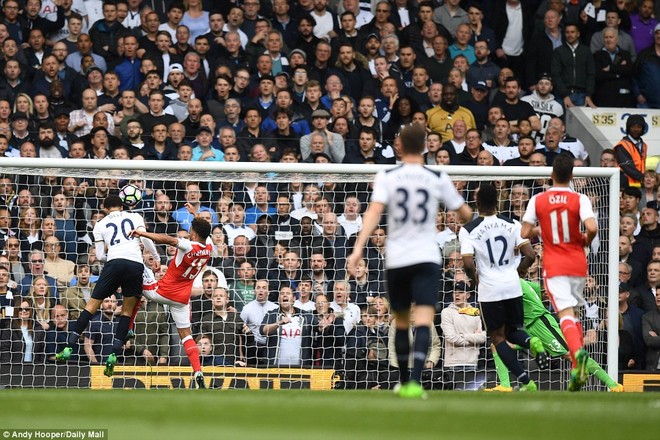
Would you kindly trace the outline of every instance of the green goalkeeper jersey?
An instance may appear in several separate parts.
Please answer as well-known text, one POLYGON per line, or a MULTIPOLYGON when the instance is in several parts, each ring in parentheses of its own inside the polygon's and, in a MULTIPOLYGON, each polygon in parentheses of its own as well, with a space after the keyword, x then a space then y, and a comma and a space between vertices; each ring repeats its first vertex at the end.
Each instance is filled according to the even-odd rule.
POLYGON ((524 325, 527 326, 540 317, 546 314, 551 314, 544 305, 541 299, 540 286, 539 284, 534 282, 525 280, 521 278, 520 281, 522 289, 523 295, 524 319, 524 325))

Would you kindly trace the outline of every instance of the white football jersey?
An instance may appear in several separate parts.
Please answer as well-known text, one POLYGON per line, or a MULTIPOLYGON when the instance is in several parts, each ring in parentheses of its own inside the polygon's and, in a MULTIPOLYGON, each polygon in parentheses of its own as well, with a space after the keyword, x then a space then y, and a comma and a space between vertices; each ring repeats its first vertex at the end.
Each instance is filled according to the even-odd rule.
POLYGON ((479 281, 478 290, 478 301, 483 302, 491 302, 518 297, 522 295, 517 269, 519 262, 516 253, 517 248, 528 240, 521 238, 521 224, 517 221, 504 216, 492 215, 493 216, 480 217, 463 226, 459 232, 459 239, 462 255, 470 255, 474 256, 479 281))
POLYGON ((141 263, 143 262, 140 237, 129 237, 129 233, 139 227, 145 228, 144 220, 141 215, 132 212, 122 211, 113 211, 96 224, 93 230, 93 234, 95 242, 105 241, 107 249, 107 261, 120 258, 141 263))
POLYGON ((441 259, 439 249, 435 239, 437 233, 435 223, 436 216, 440 202, 450 210, 458 210, 465 202, 445 172, 437 173, 421 165, 413 164, 404 164, 386 171, 380 171, 375 178, 371 201, 382 203, 387 207, 387 221, 386 268, 399 268, 427 262, 440 264, 441 259))

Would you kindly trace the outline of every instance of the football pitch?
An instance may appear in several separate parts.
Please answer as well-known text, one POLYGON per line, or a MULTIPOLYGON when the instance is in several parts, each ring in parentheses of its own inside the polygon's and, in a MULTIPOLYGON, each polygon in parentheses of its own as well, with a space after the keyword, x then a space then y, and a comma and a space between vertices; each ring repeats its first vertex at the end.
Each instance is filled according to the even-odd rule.
POLYGON ((153 390, 115 390, 111 391, 6 389, 0 391, 0 436, 7 438, 6 429, 108 429, 108 440, 153 439, 195 440, 212 439, 289 439, 333 439, 338 440, 361 439, 532 439, 623 439, 654 438, 660 431, 660 395, 653 393, 583 393, 551 392, 502 394, 471 392, 432 392, 425 401, 402 400, 386 391, 339 391, 153 390))

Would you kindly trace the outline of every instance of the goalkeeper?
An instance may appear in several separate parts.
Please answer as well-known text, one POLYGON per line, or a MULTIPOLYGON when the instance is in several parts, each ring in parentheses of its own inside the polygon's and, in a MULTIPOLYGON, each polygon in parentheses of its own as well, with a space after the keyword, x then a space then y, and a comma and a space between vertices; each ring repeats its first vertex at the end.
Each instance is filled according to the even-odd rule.
MULTIPOLYGON (((524 324, 528 334, 539 338, 543 344, 550 357, 568 356, 568 347, 555 318, 545 307, 541 300, 540 287, 538 283, 520 279, 523 294, 524 324)), ((590 375, 594 375, 613 392, 623 392, 623 386, 611 379, 605 370, 592 358, 587 359, 587 369, 590 375)), ((491 349, 495 363, 497 375, 500 383, 495 387, 484 391, 495 391, 508 392, 512 391, 509 376, 509 371, 491 345, 491 349)))

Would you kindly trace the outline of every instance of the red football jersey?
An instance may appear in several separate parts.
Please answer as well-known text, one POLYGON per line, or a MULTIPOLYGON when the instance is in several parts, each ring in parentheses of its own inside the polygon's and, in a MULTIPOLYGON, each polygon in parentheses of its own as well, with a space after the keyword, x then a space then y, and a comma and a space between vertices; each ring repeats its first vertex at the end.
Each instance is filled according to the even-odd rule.
POLYGON ((541 230, 541 236, 543 244, 543 267, 546 277, 561 276, 579 276, 583 277, 587 275, 587 263, 584 248, 585 244, 581 230, 581 221, 595 217, 590 201, 585 195, 577 193, 567 188, 553 188, 535 196, 530 201, 522 221, 534 224, 537 219, 541 230))
POLYGON ((204 270, 207 263, 211 259, 212 247, 211 242, 204 244, 192 242, 186 239, 179 239, 176 253, 165 274, 158 284, 158 293, 164 297, 183 304, 189 303, 193 282, 197 275, 204 270))

